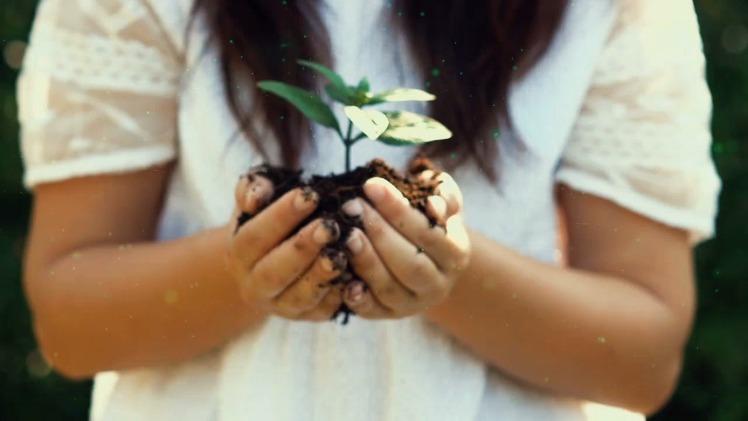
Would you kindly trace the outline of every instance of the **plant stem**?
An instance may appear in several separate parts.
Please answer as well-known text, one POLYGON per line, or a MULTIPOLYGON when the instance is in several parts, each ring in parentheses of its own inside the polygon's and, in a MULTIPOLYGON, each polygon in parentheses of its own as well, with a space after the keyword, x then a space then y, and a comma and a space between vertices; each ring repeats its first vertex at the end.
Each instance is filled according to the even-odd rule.
POLYGON ((354 144, 359 141, 365 138, 366 138, 366 134, 362 132, 363 133, 360 133, 356 136, 351 139, 351 144, 354 144))
POLYGON ((351 148, 354 142, 353 143, 351 139, 352 129, 352 123, 353 122, 349 121, 346 135, 343 141, 345 148, 345 171, 348 172, 351 170, 351 148))

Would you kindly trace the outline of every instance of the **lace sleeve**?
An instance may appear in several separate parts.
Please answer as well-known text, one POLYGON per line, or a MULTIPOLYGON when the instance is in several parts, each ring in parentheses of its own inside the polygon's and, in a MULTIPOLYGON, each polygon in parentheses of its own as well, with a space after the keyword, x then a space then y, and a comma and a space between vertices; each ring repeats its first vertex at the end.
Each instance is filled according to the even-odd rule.
POLYGON ((168 161, 175 157, 176 95, 180 75, 181 59, 145 0, 42 0, 38 10, 22 72, 18 84, 19 118, 21 125, 21 144, 25 165, 24 182, 28 188, 40 183, 87 175, 134 170, 168 161))
POLYGON ((692 2, 681 0, 620 0, 618 21, 601 56, 590 89, 563 155, 557 175, 557 180, 578 190, 597 195, 665 224, 685 229, 690 232, 693 243, 712 235, 718 193, 720 185, 710 154, 711 138, 709 128, 711 100, 704 76, 704 60, 696 18, 692 2))

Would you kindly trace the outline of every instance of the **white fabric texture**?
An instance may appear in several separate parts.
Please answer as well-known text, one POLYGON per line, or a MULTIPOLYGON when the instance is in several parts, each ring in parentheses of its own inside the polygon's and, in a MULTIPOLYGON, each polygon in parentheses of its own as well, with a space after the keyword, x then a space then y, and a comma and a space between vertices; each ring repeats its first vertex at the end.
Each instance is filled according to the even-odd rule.
POLYGON ((715 192, 719 190, 720 182, 710 158, 711 137, 710 132, 711 100, 704 76, 704 63, 698 26, 692 3, 681 0, 627 1, 621 9, 617 23, 599 61, 589 92, 575 125, 558 173, 558 180, 574 188, 600 196, 666 224, 689 230, 694 243, 713 235, 716 204, 715 192))
POLYGON ((177 91, 183 66, 147 4, 139 0, 77 1, 43 1, 39 7, 22 75, 18 83, 19 117, 22 127, 22 149, 26 166, 25 181, 28 186, 78 176, 139 169, 175 158, 177 91))
MULTIPOLYGON (((709 96, 705 86, 701 48, 692 3, 681 0, 575 0, 547 55, 510 93, 510 111, 516 131, 503 133, 499 185, 491 185, 470 165, 453 172, 465 195, 466 219, 473 229, 522 253, 550 263, 554 258, 556 231, 553 190, 558 182, 611 200, 658 221, 691 231, 694 242, 711 234, 719 183, 709 156, 709 96)), ((249 143, 234 136, 238 129, 227 107, 215 50, 203 50, 207 33, 199 20, 185 41, 184 36, 192 0, 42 0, 19 86, 20 115, 27 187, 84 175, 130 171, 177 159, 159 225, 159 240, 181 237, 227 222, 232 209, 232 192, 237 176, 262 159, 249 143)), ((98 375, 92 405, 92 419, 112 421, 137 419, 190 421, 254 419, 293 420, 465 420, 522 419, 575 420, 642 419, 641 415, 572 399, 560 399, 520 385, 489 368, 421 317, 374 323, 354 318, 348 326, 292 322, 272 317, 262 328, 248 332, 216 352, 173 366, 98 375)), ((338 71, 349 81, 368 75, 374 89, 420 85, 403 39, 380 19, 391 3, 385 0, 327 0, 324 12, 338 71)), ((343 148, 328 130, 317 129, 315 147, 302 158, 307 172, 339 171, 343 148)), ((354 149, 354 166, 378 156, 402 168, 411 152, 363 141, 354 149)))

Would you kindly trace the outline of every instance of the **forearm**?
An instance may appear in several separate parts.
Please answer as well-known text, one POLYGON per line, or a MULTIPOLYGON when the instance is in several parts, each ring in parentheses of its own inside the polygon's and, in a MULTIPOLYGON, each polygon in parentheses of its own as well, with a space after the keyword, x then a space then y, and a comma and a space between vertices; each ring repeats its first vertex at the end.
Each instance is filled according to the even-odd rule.
POLYGON ((175 362, 199 355, 221 344, 263 318, 262 314, 241 301, 235 283, 226 271, 224 263, 227 230, 222 228, 170 242, 96 246, 72 251, 56 259, 45 268, 47 272, 29 293, 34 311, 37 334, 45 354, 57 368, 67 375, 81 377, 105 370, 131 368, 175 362))
POLYGON ((447 302, 431 311, 428 317, 489 363, 503 372, 524 382, 562 394, 626 407, 646 412, 666 399, 679 370, 681 349, 685 336, 666 305, 648 290, 621 278, 553 266, 521 256, 477 234, 471 234, 474 249, 471 265, 456 286, 447 302))

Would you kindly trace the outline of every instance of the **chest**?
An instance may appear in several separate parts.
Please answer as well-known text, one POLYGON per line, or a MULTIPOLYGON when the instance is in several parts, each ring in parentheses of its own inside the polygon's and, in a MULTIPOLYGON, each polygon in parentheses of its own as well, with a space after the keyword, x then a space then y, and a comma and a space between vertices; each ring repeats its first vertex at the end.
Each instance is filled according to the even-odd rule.
MULTIPOLYGON (((500 176, 498 183, 490 183, 471 163, 461 167, 452 174, 464 192, 467 224, 493 239, 540 258, 552 259, 555 235, 553 192, 553 174, 587 88, 597 54, 604 42, 613 17, 609 2, 586 0, 572 2, 564 22, 549 51, 531 73, 513 86, 510 97, 510 112, 514 130, 504 130, 500 139, 499 155, 494 162, 500 176)), ((179 159, 164 213, 163 236, 176 236, 205 227, 225 223, 232 210, 232 191, 238 176, 251 166, 264 160, 241 135, 227 105, 216 51, 198 49, 204 44, 205 34, 198 24, 189 43, 195 51, 185 51, 189 73, 181 95, 179 117, 179 159)), ((367 75, 374 90, 398 86, 422 86, 405 42, 388 20, 385 0, 363 1, 328 0, 322 15, 331 39, 335 68, 346 80, 355 81, 367 75)), ((301 158, 307 173, 325 173, 342 171, 344 148, 331 130, 317 128, 312 139, 313 146, 301 158)), ((393 166, 402 168, 413 153, 412 149, 387 146, 377 142, 363 141, 357 144, 352 156, 352 165, 358 165, 376 157, 383 158, 393 166)), ((263 139, 271 156, 277 152, 271 139, 263 139)), ((425 111, 416 103, 402 108, 418 112, 425 111)), ((335 109, 340 121, 345 121, 341 109, 335 109)), ((258 133, 266 133, 258 119, 258 133)))

